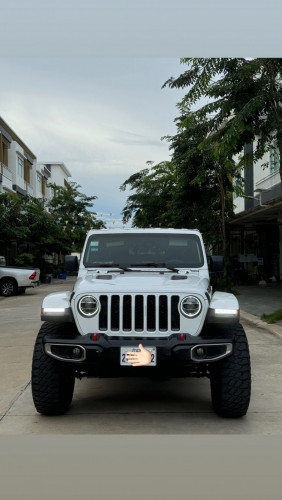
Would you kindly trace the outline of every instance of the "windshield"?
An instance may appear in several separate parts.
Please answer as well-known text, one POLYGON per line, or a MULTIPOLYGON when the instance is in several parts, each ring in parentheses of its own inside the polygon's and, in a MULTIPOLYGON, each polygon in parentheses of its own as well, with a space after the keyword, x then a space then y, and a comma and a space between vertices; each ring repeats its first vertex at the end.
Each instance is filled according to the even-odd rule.
POLYGON ((198 268, 203 266, 204 260, 200 238, 196 235, 190 234, 126 234, 121 233, 117 234, 104 234, 96 234, 91 236, 88 241, 83 261, 85 267, 153 267, 198 268))

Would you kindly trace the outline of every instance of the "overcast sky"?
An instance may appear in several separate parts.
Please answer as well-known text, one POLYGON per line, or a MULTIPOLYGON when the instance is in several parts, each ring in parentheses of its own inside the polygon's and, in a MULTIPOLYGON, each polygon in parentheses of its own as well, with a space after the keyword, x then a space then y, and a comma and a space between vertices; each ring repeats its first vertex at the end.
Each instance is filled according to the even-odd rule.
POLYGON ((1 116, 34 153, 39 161, 63 161, 72 173, 72 180, 81 185, 81 189, 85 194, 99 196, 93 207, 99 213, 113 213, 118 218, 123 207, 128 193, 121 193, 119 187, 130 175, 145 167, 148 160, 156 162, 170 159, 169 143, 160 139, 167 134, 172 134, 176 131, 174 120, 178 113, 176 105, 183 95, 183 91, 160 87, 171 76, 177 76, 185 69, 178 58, 132 58, 128 57, 112 58, 62 58, 36 58, 27 57, 1 59, 1 69, 5 77, 1 82, 0 104, 1 116))
POLYGON ((79 183, 84 194, 99 196, 93 207, 97 213, 113 213, 118 219, 129 192, 121 193, 118 188, 130 175, 146 167, 146 161, 159 162, 170 158, 168 143, 160 140, 162 136, 176 133, 174 120, 178 113, 176 105, 184 94, 182 90, 160 89, 169 76, 178 76, 185 68, 180 62, 180 57, 238 57, 281 57, 281 8, 276 0, 248 0, 239 0, 234 4, 221 0, 199 0, 195 3, 188 0, 82 0, 50 0, 46 3, 39 0, 1 0, 0 115, 41 161, 63 161, 72 173, 72 180, 79 183))

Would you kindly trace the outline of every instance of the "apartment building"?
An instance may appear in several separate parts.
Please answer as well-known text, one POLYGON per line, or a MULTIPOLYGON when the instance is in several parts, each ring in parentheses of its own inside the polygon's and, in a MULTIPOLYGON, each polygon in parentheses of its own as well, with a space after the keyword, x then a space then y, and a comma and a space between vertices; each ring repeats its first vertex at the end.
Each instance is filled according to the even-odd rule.
MULTIPOLYGON (((280 165, 280 160, 278 148, 272 148, 258 163, 246 165, 241 173, 245 183, 244 190, 244 196, 234 198, 235 216, 230 224, 231 232, 231 256, 238 261, 247 273, 251 274, 257 270, 260 275, 271 278, 282 279, 282 193, 279 169, 280 165)), ((247 144, 244 153, 251 152, 254 144, 247 144)))
POLYGON ((21 195, 30 195, 39 198, 43 198, 50 199, 52 196, 52 192, 47 183, 54 183, 59 186, 69 187, 68 179, 72 175, 63 162, 38 162, 35 155, 15 133, 5 121, 0 116, 0 194, 6 192, 21 195))
POLYGON ((70 186, 68 180, 71 176, 71 174, 64 162, 56 161, 54 162, 36 162, 36 168, 33 173, 33 184, 35 185, 35 189, 36 197, 39 198, 45 197, 48 200, 52 198, 53 196, 52 188, 48 187, 48 183, 56 184, 57 186, 61 186, 67 188, 70 186))
POLYGON ((7 192, 22 195, 28 194, 34 197, 34 188, 32 184, 32 173, 36 161, 36 157, 33 153, 15 133, 4 120, 0 116, 0 193, 4 193, 7 192))
MULTIPOLYGON (((19 196, 28 195, 38 198, 42 198, 51 199, 53 195, 52 190, 47 183, 54 183, 59 186, 69 187, 68 180, 71 175, 71 173, 63 162, 37 162, 36 156, 22 140, 0 116, 0 194, 9 193, 19 196)), ((7 263, 11 263, 17 254, 17 240, 8 242, 0 241, 0 255, 5 255, 7 263)))

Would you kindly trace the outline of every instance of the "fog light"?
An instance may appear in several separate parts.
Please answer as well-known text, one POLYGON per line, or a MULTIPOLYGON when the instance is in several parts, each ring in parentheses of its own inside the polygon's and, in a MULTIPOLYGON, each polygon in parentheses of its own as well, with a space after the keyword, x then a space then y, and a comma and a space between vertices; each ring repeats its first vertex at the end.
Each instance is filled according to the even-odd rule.
POLYGON ((81 356, 81 352, 80 348, 76 347, 73 349, 73 356, 77 358, 79 358, 81 356))
POLYGON ((205 349, 201 347, 197 348, 196 352, 198 356, 203 356, 205 353, 205 349))

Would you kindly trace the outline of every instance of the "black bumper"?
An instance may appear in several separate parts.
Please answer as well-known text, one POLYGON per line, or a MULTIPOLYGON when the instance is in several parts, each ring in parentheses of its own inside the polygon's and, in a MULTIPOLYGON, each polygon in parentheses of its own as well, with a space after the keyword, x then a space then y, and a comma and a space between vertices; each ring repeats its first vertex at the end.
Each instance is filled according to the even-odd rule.
POLYGON ((134 376, 138 372, 148 375, 155 371, 164 370, 172 370, 172 372, 182 371, 183 368, 191 371, 195 370, 196 364, 203 372, 208 364, 219 362, 232 353, 232 340, 227 338, 210 338, 196 337, 186 334, 182 335, 172 334, 167 338, 129 337, 110 337, 104 334, 97 334, 97 338, 93 341, 93 334, 68 338, 45 336, 44 341, 44 352, 59 362, 74 365, 76 370, 91 375, 108 376, 112 373, 116 375, 127 375, 134 376), (120 366, 120 348, 125 346, 138 347, 139 343, 146 347, 156 347, 157 365, 140 367, 120 366))

